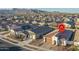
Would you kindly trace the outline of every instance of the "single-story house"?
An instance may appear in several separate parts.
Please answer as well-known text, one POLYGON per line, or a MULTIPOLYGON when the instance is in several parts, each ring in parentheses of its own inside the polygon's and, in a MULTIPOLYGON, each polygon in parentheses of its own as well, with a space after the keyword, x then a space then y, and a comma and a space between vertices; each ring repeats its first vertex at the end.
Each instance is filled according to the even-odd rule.
POLYGON ((13 36, 17 38, 21 37, 23 39, 21 40, 26 40, 28 37, 28 32, 23 30, 21 27, 15 26, 13 26, 9 28, 10 34, 12 36, 13 38, 13 36))
POLYGON ((20 25, 23 30, 29 30, 30 29, 31 30, 39 27, 36 25, 25 23, 26 24, 22 24, 20 25))
POLYGON ((56 35, 57 32, 58 34, 58 30, 53 30, 53 31, 43 36, 44 42, 45 43, 53 45, 55 43, 52 38, 52 37, 56 35))
POLYGON ((43 38, 44 35, 52 31, 53 30, 55 30, 47 26, 41 26, 35 29, 30 30, 28 31, 30 35, 31 40, 32 39, 36 39, 43 38))
POLYGON ((79 18, 77 18, 75 23, 75 27, 78 28, 79 28, 79 18))
POLYGON ((71 26, 71 25, 67 23, 63 23, 65 26, 65 28, 70 28, 71 26))
POLYGON ((45 36, 44 37, 44 42, 47 42, 48 44, 57 45, 61 45, 66 46, 68 44, 73 44, 73 40, 72 42, 71 38, 73 34, 73 31, 67 30, 66 30, 63 32, 59 32, 56 30, 52 32, 45 36))
POLYGON ((32 33, 31 33, 33 29, 35 29, 39 27, 39 26, 34 25, 30 24, 16 24, 14 25, 10 25, 12 26, 8 27, 11 35, 14 36, 16 36, 17 34, 17 36, 21 34, 22 35, 26 37, 26 39, 29 38, 31 38, 32 33), (31 30, 31 31, 30 32, 30 30, 31 30), (25 33, 25 31, 26 31, 26 32, 25 33))
POLYGON ((56 45, 61 45, 66 46, 68 44, 73 44, 72 38, 73 32, 74 31, 68 30, 63 31, 65 32, 60 32, 56 34, 54 38, 55 38, 57 39, 52 39, 55 41, 56 45))
POLYGON ((79 45, 79 30, 77 30, 75 31, 74 40, 74 45, 77 45, 75 46, 79 45))
POLYGON ((75 22, 73 21, 70 21, 66 22, 68 25, 68 27, 73 28, 75 28, 75 22))

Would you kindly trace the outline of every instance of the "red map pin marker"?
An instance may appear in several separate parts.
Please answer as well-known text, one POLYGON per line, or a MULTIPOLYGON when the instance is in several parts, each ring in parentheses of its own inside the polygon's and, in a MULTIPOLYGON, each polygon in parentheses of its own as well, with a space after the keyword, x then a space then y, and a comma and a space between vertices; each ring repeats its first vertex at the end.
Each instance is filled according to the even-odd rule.
POLYGON ((64 32, 65 30, 65 26, 62 22, 61 24, 58 24, 59 33, 60 32, 64 32))

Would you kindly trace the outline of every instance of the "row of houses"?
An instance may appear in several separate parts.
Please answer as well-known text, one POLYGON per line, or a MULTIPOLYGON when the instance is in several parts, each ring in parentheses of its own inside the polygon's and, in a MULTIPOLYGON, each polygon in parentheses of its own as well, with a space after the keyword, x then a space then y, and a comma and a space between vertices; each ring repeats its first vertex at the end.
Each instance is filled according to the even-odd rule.
POLYGON ((22 24, 22 27, 20 24, 20 27, 17 27, 13 26, 15 27, 10 27, 9 30, 11 35, 14 36, 18 36, 19 34, 24 36, 24 39, 23 40, 29 39, 33 40, 43 38, 43 35, 45 35, 50 32, 54 30, 54 29, 51 28, 47 26, 37 26, 39 27, 32 25, 29 24, 25 25, 22 24))
POLYGON ((23 39, 21 40, 27 40, 28 39, 32 40, 41 39, 42 38, 44 42, 45 43, 53 45, 63 45, 64 46, 74 44, 75 45, 79 45, 79 33, 78 35, 79 31, 79 30, 72 31, 70 30, 66 30, 63 32, 59 32, 58 30, 51 28, 47 26, 38 26, 30 24, 27 24, 23 25, 23 24, 17 27, 15 25, 14 28, 12 27, 9 28, 9 30, 12 36, 14 35, 15 36, 23 35, 22 36, 23 39))
POLYGON ((77 45, 75 46, 79 45, 79 30, 72 31, 70 30, 66 30, 63 32, 58 32, 58 30, 54 30, 56 31, 53 31, 49 33, 46 35, 44 35, 43 40, 44 38, 44 43, 50 44, 53 45, 58 45, 56 46, 60 45, 64 46, 71 45, 77 45))

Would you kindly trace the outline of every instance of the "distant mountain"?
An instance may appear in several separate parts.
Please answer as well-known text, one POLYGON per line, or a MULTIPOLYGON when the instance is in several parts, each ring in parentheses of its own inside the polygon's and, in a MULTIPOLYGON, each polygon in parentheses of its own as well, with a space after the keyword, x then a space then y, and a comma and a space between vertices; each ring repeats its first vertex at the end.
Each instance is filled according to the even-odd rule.
POLYGON ((1 14, 6 14, 10 13, 8 14, 13 13, 11 10, 5 10, 7 9, 3 10, 1 8, 0 13, 1 14))
POLYGON ((36 13, 44 12, 48 12, 46 11, 39 10, 37 9, 32 9, 30 10, 36 13))
POLYGON ((23 9, 19 8, 14 8, 12 9, 0 9, 0 14, 20 14, 33 13, 40 13, 43 12, 41 13, 45 12, 44 13, 48 11, 44 11, 35 9, 27 9, 21 8, 23 9))

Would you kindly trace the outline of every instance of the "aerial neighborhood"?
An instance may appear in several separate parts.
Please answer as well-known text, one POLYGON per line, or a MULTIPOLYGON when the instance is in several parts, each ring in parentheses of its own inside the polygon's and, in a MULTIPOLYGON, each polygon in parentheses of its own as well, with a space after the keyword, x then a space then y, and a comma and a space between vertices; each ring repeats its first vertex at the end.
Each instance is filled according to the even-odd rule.
POLYGON ((73 51, 71 50, 75 51, 79 50, 79 14, 77 13, 69 13, 55 12, 57 11, 53 12, 43 11, 35 9, 20 9, 14 8, 10 10, 0 10, 0 37, 5 38, 6 41, 10 41, 11 43, 22 47, 23 48, 27 48, 27 47, 31 50, 47 50, 51 51, 49 50, 58 51, 73 51), (63 24, 64 28, 63 32, 58 28, 59 24, 63 24))

